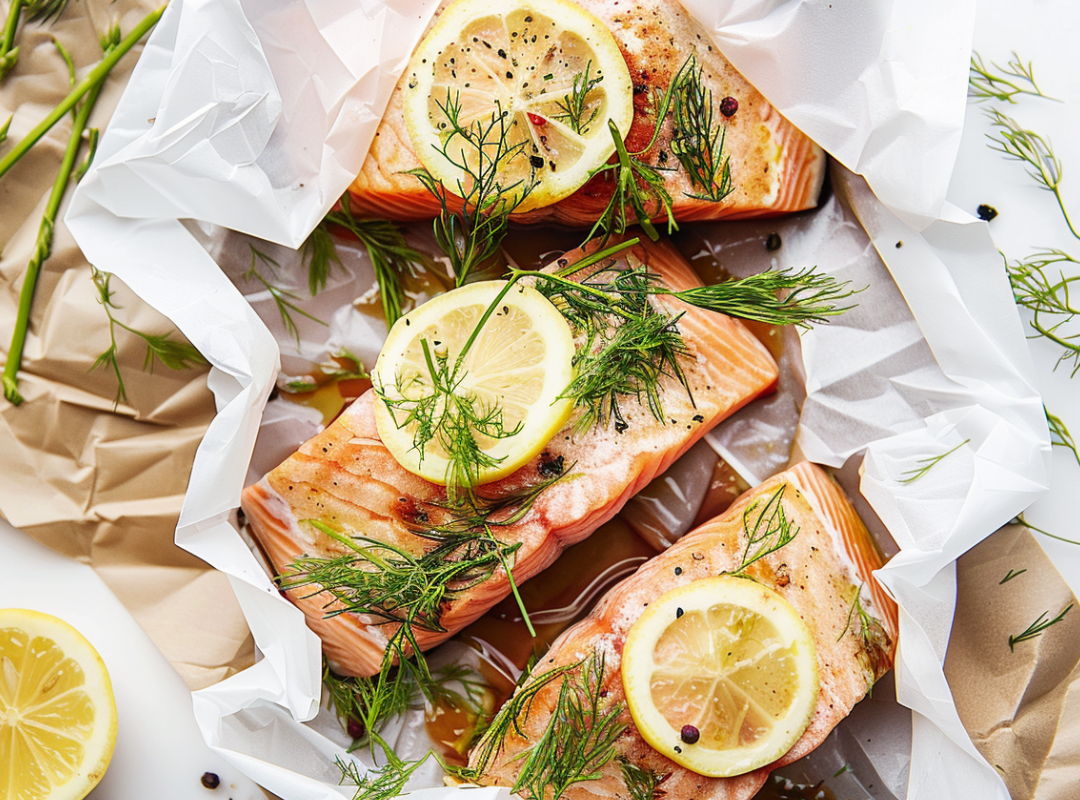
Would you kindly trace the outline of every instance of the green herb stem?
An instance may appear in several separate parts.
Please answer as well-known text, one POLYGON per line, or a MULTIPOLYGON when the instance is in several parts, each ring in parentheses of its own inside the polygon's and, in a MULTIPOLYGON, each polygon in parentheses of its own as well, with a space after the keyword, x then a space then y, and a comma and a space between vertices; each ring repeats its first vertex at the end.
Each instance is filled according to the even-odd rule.
POLYGON ((1044 612, 1024 631, 1017 635, 1009 635, 1008 642, 1011 651, 1013 651, 1015 644, 1030 640, 1039 636, 1046 630, 1053 625, 1062 621, 1068 612, 1074 605, 1070 604, 1054 618, 1049 618, 1049 611, 1044 612))
POLYGON ((10 0, 10 4, 2 35, 0 39, 0 81, 15 66, 18 56, 18 47, 13 46, 20 15, 24 0, 10 0))
POLYGON ((32 303, 40 270, 51 252, 56 216, 73 171, 88 120, 103 84, 99 82, 90 86, 85 101, 78 107, 58 174, 55 180, 40 224, 34 252, 29 261, 20 295, 15 325, 2 377, 4 395, 9 402, 19 406, 24 400, 19 392, 17 374, 21 365, 32 303))
POLYGON ((14 146, 10 152, 0 159, 0 178, 10 170, 14 164, 88 93, 96 86, 99 87, 115 64, 158 22, 166 7, 162 6, 145 17, 96 65, 76 84, 65 98, 33 129, 14 146))

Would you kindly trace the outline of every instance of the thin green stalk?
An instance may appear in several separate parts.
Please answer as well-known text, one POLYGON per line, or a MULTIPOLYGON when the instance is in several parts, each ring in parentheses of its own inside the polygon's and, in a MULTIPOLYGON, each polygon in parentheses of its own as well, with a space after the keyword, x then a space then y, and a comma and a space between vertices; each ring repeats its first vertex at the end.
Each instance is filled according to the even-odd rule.
POLYGON ((158 21, 165 9, 164 5, 142 19, 129 34, 79 81, 62 102, 0 160, 0 179, 4 176, 33 145, 39 140, 93 88, 100 85, 113 67, 158 21))
POLYGON ((18 54, 18 47, 13 47, 17 27, 24 0, 11 0, 8 14, 0 41, 0 81, 16 65, 18 54))
POLYGON ((38 277, 42 266, 50 254, 57 213, 72 174, 88 119, 104 82, 100 81, 91 87, 84 102, 78 109, 59 172, 54 182, 40 226, 34 253, 29 262, 21 291, 15 326, 2 377, 4 395, 9 402, 18 405, 24 401, 18 390, 17 374, 20 367, 28 326, 31 307, 38 277))

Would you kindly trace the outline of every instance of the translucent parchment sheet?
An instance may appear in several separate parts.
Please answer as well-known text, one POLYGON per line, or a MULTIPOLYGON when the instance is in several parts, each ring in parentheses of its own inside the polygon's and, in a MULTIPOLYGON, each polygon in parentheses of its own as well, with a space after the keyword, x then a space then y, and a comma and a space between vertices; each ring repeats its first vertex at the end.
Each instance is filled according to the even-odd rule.
MULTIPOLYGON (((881 255, 915 321, 900 323, 907 339, 866 337, 867 330, 842 325, 817 328, 803 338, 808 406, 796 443, 810 459, 836 466, 866 447, 863 492, 902 549, 880 576, 901 604, 901 643, 896 672, 898 698, 913 710, 908 798, 954 796, 1007 797, 999 775, 979 757, 958 719, 942 670, 955 593, 954 559, 1024 508, 1047 486, 1048 435, 1017 315, 985 227, 942 202, 962 120, 973 4, 776 2, 689 3, 739 69, 797 124, 870 182, 837 173, 835 186, 881 255), (923 347, 933 355, 937 368, 893 377, 889 361, 899 349, 923 347), (941 453, 965 443, 935 469, 934 480, 902 484, 903 473, 927 454, 941 453), (855 374, 875 375, 875 382, 860 392, 855 374)), ((426 20, 417 3, 344 5, 254 3, 174 2, 156 31, 102 143, 97 164, 77 193, 67 220, 88 258, 114 272, 182 329, 214 364, 210 380, 219 411, 197 455, 176 541, 229 574, 263 657, 254 667, 195 695, 196 714, 209 742, 274 792, 289 797, 339 797, 330 756, 340 751, 332 741, 293 721, 316 715, 319 690, 319 647, 295 609, 281 599, 228 520, 248 470, 261 412, 279 360, 274 338, 179 218, 194 218, 297 247, 357 171, 369 131, 426 20)), ((430 794, 442 798, 461 790, 437 789, 430 794)))

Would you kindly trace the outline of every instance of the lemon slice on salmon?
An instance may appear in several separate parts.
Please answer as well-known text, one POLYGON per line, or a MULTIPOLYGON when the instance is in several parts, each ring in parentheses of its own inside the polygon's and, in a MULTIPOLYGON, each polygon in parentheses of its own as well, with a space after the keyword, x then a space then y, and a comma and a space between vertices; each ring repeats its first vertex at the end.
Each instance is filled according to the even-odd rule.
POLYGON ((0 798, 39 798, 51 800, 80 800, 98 784, 111 759, 117 736, 117 712, 107 667, 92 645, 74 628, 55 617, 35 611, 19 609, 0 609, 0 766, 0 798))
POLYGON ((504 280, 473 283, 438 296, 399 319, 391 329, 374 369, 376 427, 384 444, 401 466, 435 484, 477 485, 503 478, 535 457, 568 420, 573 402, 560 397, 573 377, 574 341, 567 321, 539 291, 520 283, 512 285, 493 309, 492 304, 508 285, 504 280))
POLYGON ((789 750, 807 728, 817 702, 819 689, 817 661, 811 633, 796 611, 779 593, 748 579, 726 576, 697 580, 668 592, 651 604, 628 632, 622 659, 622 678, 630 710, 639 732, 653 748, 684 767, 707 777, 726 777, 742 774, 777 760, 789 750))
POLYGON ((464 197, 480 175, 495 176, 503 190, 520 192, 527 186, 533 187, 515 211, 522 212, 558 201, 579 188, 615 152, 608 121, 613 121, 624 138, 633 120, 633 90, 629 71, 616 41, 601 21, 571 0, 459 0, 448 7, 409 61, 404 99, 404 116, 415 151, 425 169, 451 193, 464 197))

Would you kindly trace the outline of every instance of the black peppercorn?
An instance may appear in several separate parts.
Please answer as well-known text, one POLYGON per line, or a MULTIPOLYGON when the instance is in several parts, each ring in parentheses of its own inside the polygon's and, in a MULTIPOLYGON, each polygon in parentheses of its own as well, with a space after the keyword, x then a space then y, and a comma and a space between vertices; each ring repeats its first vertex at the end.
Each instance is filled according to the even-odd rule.
POLYGON ((208 789, 216 789, 220 784, 220 778, 216 773, 206 772, 201 776, 201 782, 204 787, 208 789))
POLYGON ((979 218, 984 221, 989 221, 993 219, 998 215, 998 211, 992 206, 985 204, 980 204, 977 208, 977 214, 979 218))
POLYGON ((684 725, 681 730, 680 735, 683 742, 689 744, 694 744, 699 740, 700 734, 699 729, 692 725, 684 725))
POLYGON ((766 247, 768 251, 778 251, 782 245, 782 241, 780 235, 774 232, 769 234, 766 241, 766 247))
POLYGON ((730 118, 738 111, 739 105, 738 101, 734 97, 728 96, 721 101, 719 108, 721 114, 725 117, 730 118))

